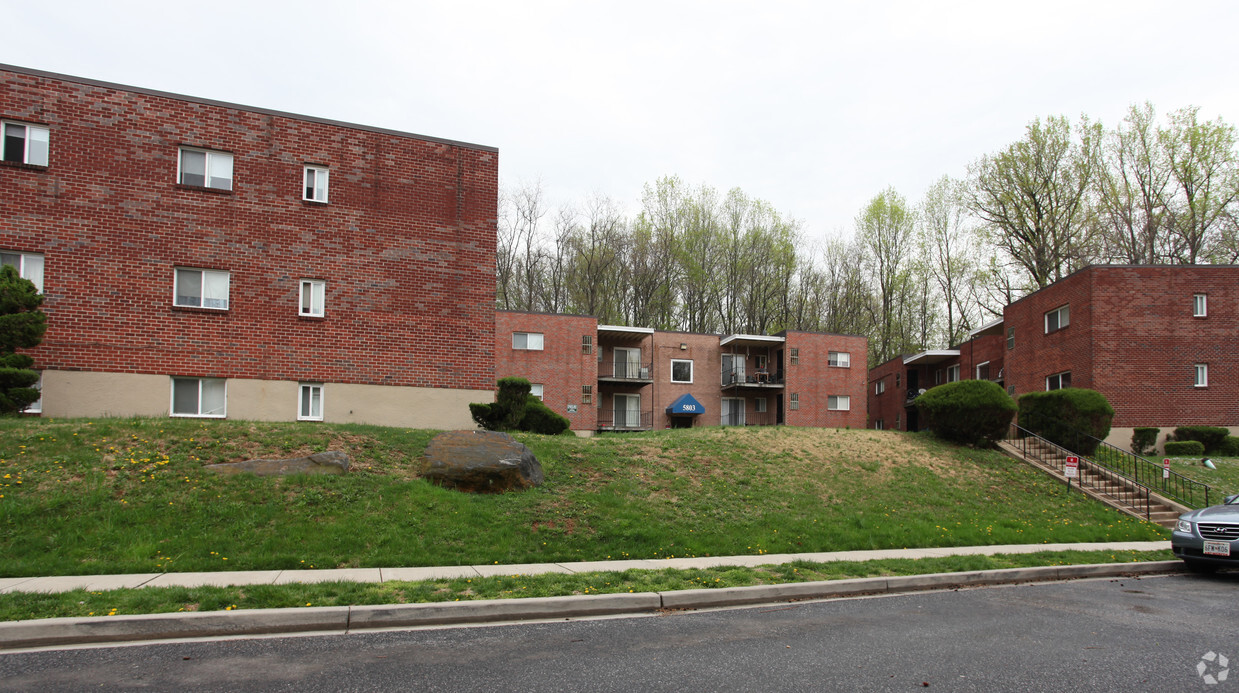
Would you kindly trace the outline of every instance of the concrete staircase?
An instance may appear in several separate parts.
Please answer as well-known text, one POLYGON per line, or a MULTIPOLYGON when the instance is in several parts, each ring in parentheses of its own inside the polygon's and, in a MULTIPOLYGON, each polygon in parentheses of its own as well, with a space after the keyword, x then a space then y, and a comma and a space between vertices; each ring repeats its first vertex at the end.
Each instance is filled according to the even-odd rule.
MULTIPOLYGON (((1182 505, 1153 493, 1149 489, 1105 468, 1092 464, 1086 457, 1080 456, 1078 476, 1072 481, 1083 493, 1132 516, 1147 520, 1168 528, 1173 528, 1178 517, 1189 509, 1182 505)), ((1074 454, 1057 445, 1038 438, 1029 437, 1017 440, 1000 441, 999 448, 1007 455, 1025 462, 1066 483, 1065 469, 1067 457, 1074 454)))

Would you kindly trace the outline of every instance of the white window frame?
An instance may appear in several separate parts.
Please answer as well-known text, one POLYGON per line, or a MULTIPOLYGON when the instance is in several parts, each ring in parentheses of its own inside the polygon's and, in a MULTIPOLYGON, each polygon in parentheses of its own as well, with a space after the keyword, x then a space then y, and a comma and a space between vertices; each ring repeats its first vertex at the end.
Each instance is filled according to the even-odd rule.
POLYGON ((297 421, 323 421, 325 408, 325 389, 323 383, 300 383, 298 390, 298 412, 297 421), (309 411, 306 407, 307 401, 306 394, 309 390, 309 411), (317 412, 314 411, 315 395, 317 395, 317 412))
POLYGON ((754 409, 755 413, 767 413, 767 399, 763 397, 754 398, 754 409))
POLYGON ((961 367, 959 363, 948 367, 946 370, 946 381, 947 383, 960 381, 961 377, 961 367))
POLYGON ((874 422, 874 430, 883 430, 883 419, 876 419, 874 422))
POLYGON ((544 390, 545 392, 544 384, 538 383, 531 383, 531 387, 530 394, 535 397, 540 401, 544 401, 544 390))
POLYGON ((303 200, 327 204, 329 200, 329 176, 330 172, 327 167, 311 165, 305 165, 303 173, 303 200))
POLYGON ((23 413, 30 414, 42 414, 42 386, 43 372, 38 372, 39 378, 32 386, 35 389, 39 391, 40 397, 29 405, 23 410, 23 413))
POLYGON ((767 369, 768 365, 769 357, 765 354, 758 354, 754 356, 755 360, 755 365, 757 369, 767 369))
POLYGON ((742 426, 746 425, 746 412, 747 406, 744 398, 735 398, 725 397, 720 399, 720 425, 725 426, 742 426), (729 402, 734 406, 734 402, 739 402, 738 413, 738 421, 734 417, 729 419, 729 402))
POLYGON ((1044 320, 1045 334, 1049 334, 1064 329, 1070 325, 1070 317, 1069 304, 1065 304, 1045 313, 1044 320), (1050 323, 1052 314, 1055 318, 1056 326, 1051 330, 1050 323))
POLYGON ((850 411, 850 396, 844 395, 828 395, 827 408, 830 411, 850 411))
POLYGON ((300 283, 299 298, 299 315, 306 317, 325 317, 325 280, 309 279, 301 279, 300 283), (309 303, 307 306, 307 288, 309 295, 309 303))
POLYGON ((845 368, 850 368, 850 352, 840 352, 830 351, 828 354, 828 367, 845 368))
POLYGON ((44 126, 6 120, 0 122, 0 160, 29 165, 47 167, 50 159, 50 129, 44 126), (25 130, 22 136, 22 150, 20 159, 10 158, 12 152, 8 152, 8 134, 10 128, 21 128, 25 130), (42 146, 36 147, 34 153, 35 160, 32 161, 31 142, 39 142, 42 146))
POLYGON ((173 304, 180 307, 198 308, 211 310, 228 311, 230 304, 230 272, 225 270, 215 270, 187 267, 175 267, 174 272, 174 281, 173 304), (196 272, 200 273, 198 304, 185 303, 181 302, 180 287, 181 272, 196 272), (224 290, 223 305, 206 305, 208 300, 219 301, 219 297, 207 298, 205 287, 208 276, 214 277, 217 281, 222 276, 224 283, 224 290))
POLYGON ((1195 381, 1194 386, 1198 388, 1203 388, 1208 387, 1208 364, 1198 363, 1195 366, 1195 381))
POLYGON ((1207 317, 1207 294, 1199 293, 1193 295, 1193 317, 1207 317))
POLYGON ((217 378, 178 377, 170 377, 171 392, 169 412, 171 417, 184 418, 226 418, 227 390, 227 380, 217 378), (176 413, 176 385, 178 381, 197 383, 197 408, 195 413, 176 413), (223 405, 218 413, 202 413, 203 405, 203 383, 220 384, 223 389, 223 405))
POLYGON ((875 382, 875 395, 879 395, 884 393, 885 389, 885 383, 884 379, 880 379, 875 382))
POLYGON ((642 427, 642 398, 640 393, 615 393, 612 400, 613 406, 613 414, 612 423, 615 428, 638 428, 642 427), (629 413, 635 410, 637 418, 636 425, 630 425, 633 423, 629 419, 629 414, 629 413), (620 415, 620 401, 625 402, 624 407, 623 423, 621 426, 620 415), (635 400, 636 404, 635 408, 627 404, 635 400))
POLYGON ((989 365, 991 361, 986 361, 975 365, 974 370, 974 379, 981 380, 981 368, 989 365))
POLYGON ((673 359, 671 361, 671 383, 693 384, 694 373, 693 360, 689 359, 673 359), (686 380, 681 379, 677 380, 675 375, 676 365, 678 364, 688 364, 688 379, 686 380))
POLYGON ((544 334, 531 332, 513 332, 513 350, 521 350, 540 351, 544 349, 544 334))
MULTIPOLYGON (((232 153, 222 151, 191 147, 180 147, 178 153, 177 184, 195 187, 232 191, 235 185, 234 157, 232 153), (203 184, 185 183, 184 159, 186 153, 204 154, 203 184), (213 179, 212 170, 224 167, 225 161, 228 170, 227 187, 211 185, 213 179)), ((221 175, 220 179, 225 180, 221 175)))
POLYGON ((1065 387, 1062 383, 1062 378, 1065 374, 1070 381, 1070 375, 1071 371, 1063 371, 1046 376, 1045 383, 1046 392, 1071 387, 1070 382, 1065 387), (1057 383, 1056 387, 1051 388, 1051 381, 1053 380, 1057 383))
MULTIPOLYGON (((15 266, 18 271, 19 276, 34 283, 39 293, 43 293, 43 287, 45 260, 43 255, 35 253, 12 252, 0 250, 0 256, 8 256, 17 258, 15 266)), ((1 261, 0 264, 8 264, 1 261)))

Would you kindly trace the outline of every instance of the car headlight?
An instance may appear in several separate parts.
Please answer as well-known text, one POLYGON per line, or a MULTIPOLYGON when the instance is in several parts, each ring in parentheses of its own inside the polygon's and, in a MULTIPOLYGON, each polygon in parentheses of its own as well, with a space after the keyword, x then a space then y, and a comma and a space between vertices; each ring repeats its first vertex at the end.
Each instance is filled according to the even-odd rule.
POLYGON ((1193 529, 1191 521, 1180 519, 1177 522, 1176 530, 1178 531, 1190 534, 1193 533, 1193 529))

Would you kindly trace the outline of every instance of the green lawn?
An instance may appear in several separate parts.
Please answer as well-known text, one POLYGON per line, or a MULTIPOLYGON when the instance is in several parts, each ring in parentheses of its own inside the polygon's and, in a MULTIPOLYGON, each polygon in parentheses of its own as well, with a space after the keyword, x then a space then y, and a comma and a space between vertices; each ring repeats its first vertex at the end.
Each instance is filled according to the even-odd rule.
POLYGON ((4 419, 0 429, 0 576, 549 562, 613 558, 646 558, 990 544, 1165 539, 1166 531, 1109 509, 996 452, 959 449, 926 436, 866 430, 766 428, 712 428, 579 438, 517 435, 538 454, 548 482, 529 492, 482 496, 441 489, 416 478, 422 450, 435 432, 364 426, 158 419, 69 420, 4 419), (201 468, 206 463, 298 454, 338 448, 354 457, 353 471, 344 476, 268 478, 212 475, 201 468))
POLYGON ((1191 479, 1208 484, 1212 487, 1210 494, 1210 503, 1215 504, 1221 503, 1225 496, 1239 494, 1239 458, 1215 457, 1209 457, 1218 469, 1211 470, 1201 464, 1201 458, 1171 458, 1171 469, 1191 479))

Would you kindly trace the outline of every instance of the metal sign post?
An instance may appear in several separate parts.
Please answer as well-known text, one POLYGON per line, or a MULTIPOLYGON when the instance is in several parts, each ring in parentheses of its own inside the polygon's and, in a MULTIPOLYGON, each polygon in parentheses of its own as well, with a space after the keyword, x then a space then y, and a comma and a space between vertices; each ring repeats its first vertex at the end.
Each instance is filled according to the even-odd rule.
POLYGON ((1067 456, 1064 469, 1064 475, 1067 480, 1067 490, 1070 491, 1072 479, 1078 478, 1079 456, 1067 456))

